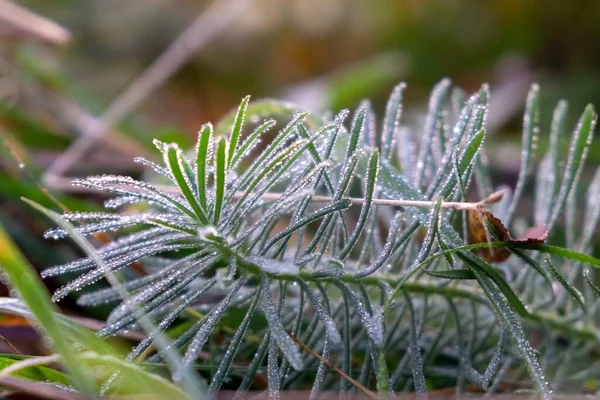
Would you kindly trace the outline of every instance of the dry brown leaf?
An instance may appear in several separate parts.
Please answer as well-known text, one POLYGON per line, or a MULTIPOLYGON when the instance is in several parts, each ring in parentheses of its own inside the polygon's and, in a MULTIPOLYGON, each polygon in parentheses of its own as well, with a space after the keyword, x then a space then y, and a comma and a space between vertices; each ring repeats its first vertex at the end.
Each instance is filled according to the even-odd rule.
MULTIPOLYGON (((543 225, 530 228, 516 239, 513 239, 501 220, 496 217, 488 210, 481 206, 468 210, 468 222, 470 242, 471 244, 490 242, 492 241, 488 227, 489 225, 494 229, 493 233, 499 241, 510 242, 523 247, 530 247, 534 248, 543 245, 548 238, 548 229, 543 225)), ((475 250, 475 253, 488 262, 500 262, 504 261, 510 257, 511 253, 508 248, 494 248, 490 247, 475 250)))

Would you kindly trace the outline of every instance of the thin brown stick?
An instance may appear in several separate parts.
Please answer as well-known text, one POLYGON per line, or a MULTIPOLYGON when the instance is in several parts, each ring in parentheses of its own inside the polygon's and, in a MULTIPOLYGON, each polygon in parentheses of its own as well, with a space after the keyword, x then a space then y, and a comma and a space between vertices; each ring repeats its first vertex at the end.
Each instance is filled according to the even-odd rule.
POLYGON ((0 0, 0 22, 8 23, 20 30, 36 37, 55 44, 63 45, 67 43, 71 40, 71 35, 69 31, 56 23, 25 8, 8 0, 0 0))
POLYGON ((108 128, 119 122, 126 115, 134 109, 155 90, 165 82, 177 71, 202 47, 224 30, 232 21, 246 10, 251 0, 220 0, 215 2, 196 19, 167 49, 124 89, 121 93, 108 107, 99 119, 100 123, 93 125, 87 135, 79 138, 64 152, 56 159, 43 176, 44 182, 53 183, 54 178, 63 176, 73 164, 82 158, 100 136, 104 134, 108 128))
POLYGON ((320 361, 326 366, 334 371, 350 382, 360 390, 368 397, 375 400, 380 400, 380 397, 375 393, 364 386, 346 373, 330 362, 317 353, 307 345, 295 336, 288 332, 288 334, 292 340, 303 348, 309 353, 315 357, 320 361))
MULTIPOLYGON (((484 199, 477 202, 441 202, 441 208, 464 210, 470 210, 488 204, 493 204, 498 202, 508 193, 508 189, 502 189, 491 194, 484 199)), ((435 206, 435 201, 394 200, 388 199, 372 199, 372 204, 377 205, 401 207, 416 207, 431 208, 435 206)), ((55 187, 61 190, 70 192, 97 193, 97 190, 78 186, 72 186, 70 178, 60 178, 55 181, 55 187)), ((176 194, 181 194, 180 189, 174 186, 155 185, 155 187, 167 193, 176 194)), ((328 203, 334 200, 332 197, 316 195, 311 197, 311 202, 316 203, 328 203)), ((282 193, 266 193, 262 195, 262 200, 267 200, 276 201, 282 197, 282 193)), ((348 198, 353 205, 362 205, 364 202, 364 198, 348 198)), ((246 194, 243 192, 236 192, 233 199, 238 199, 246 194)))
MULTIPOLYGON (((441 208, 445 208, 463 210, 473 209, 486 204, 492 204, 497 202, 506 194, 507 190, 502 190, 493 193, 484 199, 478 202, 441 202, 441 208)), ((395 200, 385 199, 372 199, 372 204, 377 205, 404 207, 418 207, 431 208, 435 206, 436 202, 432 201, 395 200)), ((333 197, 323 196, 312 196, 311 201, 319 203, 327 203, 333 201, 333 197)), ((267 193, 262 196, 262 200, 278 200, 283 195, 280 193, 267 193)), ((351 203, 357 205, 361 205, 365 202, 363 198, 350 198, 351 203)), ((233 197, 238 198, 243 196, 244 192, 239 192, 233 197)))
POLYGON ((74 102, 63 95, 51 89, 43 91, 48 97, 51 104, 66 122, 71 125, 84 136, 92 136, 99 130, 105 131, 104 134, 96 138, 98 142, 105 146, 126 156, 133 158, 139 156, 143 156, 149 159, 153 159, 156 155, 148 150, 137 141, 127 136, 113 127, 106 124, 101 118, 97 117, 83 109, 74 102))
POLYGON ((2 335, 0 335, 0 339, 8 346, 12 349, 15 354, 22 354, 9 340, 2 335))
MULTIPOLYGON (((507 189, 502 189, 491 194, 484 199, 477 202, 441 202, 441 208, 445 208, 463 210, 470 210, 488 204, 493 204, 498 202, 505 196, 508 191, 507 189)), ((398 200, 384 199, 372 199, 372 204, 377 205, 403 207, 418 207, 431 208, 435 206, 436 202, 432 201, 398 200)), ((332 197, 316 195, 311 197, 311 202, 318 203, 328 203, 333 201, 332 197)), ((179 188, 172 186, 168 186, 156 185, 156 187, 168 193, 180 194, 179 188)), ((282 197, 282 193, 266 193, 262 195, 262 200, 277 200, 282 197)), ((349 198, 350 202, 355 205, 361 205, 365 202, 363 198, 349 198)), ((243 192, 238 192, 233 196, 237 200, 246 194, 243 192)))

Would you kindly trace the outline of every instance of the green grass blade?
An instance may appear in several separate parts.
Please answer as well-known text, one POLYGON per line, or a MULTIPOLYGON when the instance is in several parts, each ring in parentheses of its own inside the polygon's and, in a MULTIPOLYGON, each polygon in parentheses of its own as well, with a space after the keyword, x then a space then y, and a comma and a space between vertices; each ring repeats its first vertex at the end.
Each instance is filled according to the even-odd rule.
MULTIPOLYGON (((181 388, 157 374, 150 373, 138 364, 127 362, 115 356, 104 354, 100 354, 93 352, 83 352, 82 357, 92 368, 100 370, 107 369, 110 371, 118 371, 118 375, 115 382, 110 387, 115 389, 114 398, 132 396, 138 396, 142 398, 157 398, 186 399, 190 398, 181 388)), ((111 373, 105 375, 104 380, 106 381, 111 379, 111 373)), ((113 398, 113 393, 109 392, 107 398, 113 398)))
POLYGON ((332 342, 337 344, 341 342, 341 337, 338 331, 334 320, 329 314, 328 308, 324 304, 310 287, 307 282, 301 279, 298 279, 298 284, 306 294, 315 311, 316 315, 322 323, 324 325, 327 336, 332 342))
POLYGON ((372 104, 369 100, 366 99, 361 101, 358 108, 365 110, 364 122, 363 122, 361 135, 362 139, 361 145, 365 148, 377 148, 377 136, 378 134, 376 130, 375 116, 372 104))
POLYGON ((67 339, 67 335, 55 316, 59 311, 55 305, 51 303, 49 294, 33 269, 9 238, 0 224, 0 262, 0 266, 7 274, 11 285, 19 292, 21 298, 28 306, 36 320, 42 327, 45 333, 52 341, 53 347, 60 355, 76 387, 85 393, 92 395, 98 392, 98 388, 82 366, 79 352, 73 350, 71 343, 67 339))
POLYGON ((401 277, 391 293, 388 297, 384 309, 384 316, 390 309, 394 298, 401 290, 403 284, 418 271, 426 265, 428 265, 423 261, 430 258, 427 257, 433 246, 435 235, 438 231, 438 227, 440 220, 441 203, 443 202, 443 198, 439 198, 431 212, 427 224, 428 230, 419 252, 416 258, 406 271, 403 271, 401 277))
POLYGON ((369 265, 357 272, 354 276, 357 278, 364 278, 376 272, 388 262, 394 250, 394 246, 401 223, 402 219, 401 213, 397 212, 395 215, 389 227, 387 238, 381 250, 377 255, 376 259, 372 261, 369 265))
POLYGON ((466 101, 467 96, 466 92, 462 88, 458 87, 453 87, 451 95, 451 108, 455 123, 459 118, 461 111, 465 105, 467 100, 466 101))
POLYGON ((475 174, 474 174, 477 185, 478 193, 480 198, 484 198, 488 195, 494 191, 491 174, 489 167, 489 161, 486 153, 482 147, 479 153, 475 163, 475 174))
MULTIPOLYGON (((314 143, 317 137, 313 137, 308 141, 301 139, 291 145, 283 151, 284 155, 280 157, 276 157, 269 163, 268 167, 265 167, 265 171, 262 171, 250 186, 254 189, 258 183, 263 183, 264 187, 257 191, 256 195, 261 195, 266 192, 282 178, 284 174, 288 173, 296 162, 314 143), (265 184, 263 177, 267 175, 265 172, 273 172, 273 174, 265 184)), ((249 189, 245 192, 248 193, 249 189)))
MULTIPOLYGON (((61 328, 62 333, 70 342, 77 343, 83 349, 93 351, 102 354, 110 354, 116 356, 121 356, 112 346, 99 337, 92 331, 69 318, 61 314, 55 314, 56 319, 61 328)), ((10 298, 0 298, 0 313, 3 312, 19 315, 30 320, 36 319, 34 315, 24 302, 18 299, 10 298)))
MULTIPOLYGON (((352 333, 351 332, 351 318, 349 302, 348 298, 344 295, 343 300, 343 305, 344 309, 342 331, 342 362, 341 360, 342 370, 347 376, 351 376, 352 349, 351 340, 352 333)), ((351 382, 342 376, 340 384, 340 392, 346 392, 350 390, 352 386, 351 382)))
MULTIPOLYGON (((15 372, 10 376, 24 378, 33 381, 51 383, 55 383, 68 386, 72 383, 68 376, 64 373, 51 368, 40 365, 32 366, 15 372)), ((37 357, 29 356, 24 356, 15 358, 11 355, 2 355, 0 357, 0 371, 1 371, 19 361, 29 359, 34 359, 37 357)))
POLYGON ((592 266, 596 268, 600 268, 600 259, 578 252, 561 247, 548 245, 543 245, 539 250, 540 252, 554 255, 563 258, 568 259, 586 264, 592 266))
MULTIPOLYGON (((453 254, 451 253, 447 253, 449 254, 443 254, 443 255, 446 259, 450 268, 454 269, 455 264, 455 260, 453 254)), ((436 236, 438 237, 439 246, 443 252, 451 249, 449 248, 441 237, 438 230, 438 232, 436 232, 436 236)))
POLYGON ((533 212, 535 225, 545 225, 548 221, 555 198, 554 189, 556 177, 552 161, 549 154, 547 154, 539 164, 535 181, 534 201, 533 212))
POLYGON ((373 344, 380 348, 383 346, 383 322, 380 314, 370 313, 368 301, 365 305, 364 299, 362 299, 352 290, 345 284, 338 279, 334 279, 333 282, 342 292, 343 296, 347 299, 353 307, 354 312, 357 313, 360 320, 373 344))
MULTIPOLYGON (((355 171, 364 152, 361 148, 345 160, 343 168, 338 179, 338 184, 333 195, 333 201, 339 201, 346 195, 355 176, 355 171)), ((334 219, 334 215, 327 215, 324 219, 315 233, 311 241, 305 249, 305 253, 309 253, 313 252, 320 242, 327 242, 327 237, 324 236, 328 230, 331 223, 334 219)))

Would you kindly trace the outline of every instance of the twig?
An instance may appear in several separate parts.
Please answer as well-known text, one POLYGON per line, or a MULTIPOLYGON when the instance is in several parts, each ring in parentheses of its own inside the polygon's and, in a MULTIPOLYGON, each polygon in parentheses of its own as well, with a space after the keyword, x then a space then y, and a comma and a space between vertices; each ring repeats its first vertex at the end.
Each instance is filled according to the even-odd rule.
MULTIPOLYGON (((507 193, 509 189, 502 189, 491 194, 484 199, 477 202, 441 202, 441 208, 464 210, 471 210, 487 204, 494 204, 501 200, 507 193)), ((431 208, 435 206, 435 201, 396 200, 386 199, 372 199, 372 204, 377 205, 404 207, 418 207, 431 208)), ((315 195, 311 197, 311 202, 318 203, 328 203, 333 201, 333 197, 315 195)), ((156 187, 168 193, 176 194, 180 194, 179 188, 172 186, 168 186, 156 185, 156 187)), ((282 197, 282 193, 266 193, 262 195, 262 200, 277 200, 282 197)), ((350 202, 355 205, 361 205, 365 202, 363 198, 349 198, 350 202)), ((233 199, 238 199, 246 195, 246 192, 236 192, 233 199)))
POLYGON ((350 382, 360 390, 368 397, 376 400, 380 400, 380 397, 359 382, 330 362, 317 353, 306 344, 292 334, 288 332, 288 334, 292 340, 303 348, 309 353, 315 357, 326 366, 334 371, 350 382))
POLYGON ((84 136, 93 136, 98 130, 106 132, 97 138, 100 143, 122 154, 132 157, 143 156, 149 159, 153 159, 156 155, 150 152, 143 146, 136 141, 126 136, 114 128, 108 125, 101 119, 86 111, 74 102, 53 90, 45 90, 46 93, 50 99, 52 105, 56 107, 64 119, 75 127, 84 136))
POLYGON ((21 352, 6 338, 2 335, 0 335, 0 339, 5 342, 5 344, 11 348, 15 353, 16 354, 21 354, 21 352))
MULTIPOLYGON (((477 202, 441 202, 441 208, 464 210, 471 210, 487 204, 493 204, 499 201, 508 193, 508 189, 502 189, 491 194, 485 198, 477 202)), ((386 199, 372 199, 372 204, 377 205, 401 207, 418 207, 431 208, 435 206, 435 201, 396 200, 386 199)), ((55 181, 55 188, 68 192, 97 193, 99 190, 77 186, 71 186, 71 178, 60 178, 55 181)), ((180 194, 180 189, 174 186, 158 185, 153 185, 158 189, 171 194, 180 194)), ((311 202, 316 203, 326 203, 334 201, 332 197, 316 195, 311 197, 311 202)), ((266 193, 262 195, 262 199, 275 201, 282 197, 282 193, 276 193, 266 193)), ((361 205, 365 202, 363 198, 354 198, 348 198, 353 205, 361 205)), ((246 195, 245 192, 236 192, 233 198, 238 199, 246 195)), ((133 191, 139 190, 135 188, 129 189, 133 191)))
POLYGON ((71 35, 69 31, 56 23, 8 0, 0 0, 0 21, 6 22, 25 32, 42 39, 56 44, 63 45, 67 43, 71 40, 71 35))
POLYGON ((221 0, 215 2, 194 21, 166 50, 123 90, 119 96, 113 101, 99 119, 100 122, 91 127, 88 135, 79 138, 53 162, 42 178, 47 184, 54 183, 56 177, 60 177, 88 151, 98 138, 105 133, 107 128, 117 123, 166 81, 188 61, 198 50, 226 28, 232 20, 246 10, 250 0, 221 0))
MULTIPOLYGON (((502 199, 507 192, 507 188, 493 193, 484 199, 478 202, 441 202, 441 208, 445 208, 463 210, 467 210, 474 209, 483 205, 495 203, 502 199)), ((435 201, 394 200, 386 199, 372 199, 372 204, 377 205, 404 207, 420 207, 431 208, 435 206, 435 201)), ((311 196, 311 202, 323 203, 332 202, 333 198, 326 196, 311 196)), ((267 193, 262 196, 262 200, 278 200, 283 195, 280 193, 267 193)), ((365 202, 363 198, 350 198, 351 204, 361 205, 365 202)), ((239 192, 235 194, 234 198, 239 198, 244 196, 244 192, 239 192)))

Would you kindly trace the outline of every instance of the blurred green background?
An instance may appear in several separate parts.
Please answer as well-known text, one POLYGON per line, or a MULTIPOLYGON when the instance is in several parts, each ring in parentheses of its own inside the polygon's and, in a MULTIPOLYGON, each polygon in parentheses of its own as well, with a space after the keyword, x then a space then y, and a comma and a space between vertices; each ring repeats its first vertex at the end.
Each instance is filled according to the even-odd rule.
MULTIPOLYGON (((27 20, 12 20, 2 12, 8 0, 0 1, 0 221, 37 268, 45 267, 72 259, 78 251, 67 243, 45 242, 41 234, 50 224, 19 200, 22 195, 57 209, 39 187, 43 174, 78 137, 95 129, 96 117, 115 106, 114 100, 198 18, 205 18, 198 31, 178 48, 184 55, 180 67, 156 81, 156 89, 144 92, 140 102, 120 107, 114 130, 68 169, 67 176, 106 173, 142 174, 140 167, 132 162, 134 155, 150 152, 152 137, 175 141, 191 147, 201 123, 218 120, 245 96, 283 98, 315 112, 357 106, 362 98, 370 98, 380 116, 388 94, 398 81, 407 81, 405 121, 416 124, 423 119, 431 87, 445 76, 470 93, 487 81, 491 88, 491 109, 488 121, 487 149, 494 172, 494 184, 513 184, 519 167, 522 114, 526 94, 533 81, 542 84, 542 133, 539 147, 545 147, 553 108, 560 98, 568 99, 571 127, 587 103, 600 104, 600 1, 467 0, 351 1, 333 0, 248 0, 215 2, 183 0, 30 0, 17 2, 26 9, 55 22, 70 32, 70 39, 54 40, 30 28, 51 29, 27 20)), ((70 209, 99 209, 102 198, 65 191, 46 183, 51 192, 70 209)), ((600 161, 600 146, 593 145, 589 165, 600 161)), ((74 309, 74 304, 68 301, 62 307, 74 309)), ((62 283, 49 281, 50 288, 62 283)), ((523 215, 531 215, 524 204, 523 215)))

